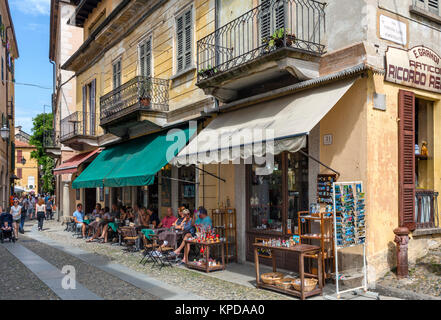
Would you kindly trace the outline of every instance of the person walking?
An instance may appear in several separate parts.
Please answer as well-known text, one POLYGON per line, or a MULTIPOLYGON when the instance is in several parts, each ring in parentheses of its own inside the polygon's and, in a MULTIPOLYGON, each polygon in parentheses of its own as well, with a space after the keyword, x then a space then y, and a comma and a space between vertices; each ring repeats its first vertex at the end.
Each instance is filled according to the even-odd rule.
POLYGON ((49 197, 46 203, 46 216, 48 220, 53 220, 53 204, 52 197, 49 197))
POLYGON ((46 217, 46 205, 44 204, 44 200, 43 198, 39 198, 35 210, 37 214, 38 226, 38 231, 42 231, 43 229, 43 224, 44 220, 46 217))
POLYGON ((21 202, 21 205, 22 209, 20 222, 19 231, 22 234, 24 234, 24 225, 27 215, 29 205, 29 201, 27 197, 28 196, 24 196, 21 202))
POLYGON ((28 216, 31 220, 35 218, 35 210, 34 212, 35 205, 36 203, 35 198, 32 194, 31 196, 30 194, 29 199, 28 216))
POLYGON ((13 206, 11 206, 10 212, 13 218, 13 226, 15 237, 18 241, 18 235, 19 227, 21 219, 21 211, 22 209, 20 205, 19 207, 19 201, 16 197, 13 201, 13 206))

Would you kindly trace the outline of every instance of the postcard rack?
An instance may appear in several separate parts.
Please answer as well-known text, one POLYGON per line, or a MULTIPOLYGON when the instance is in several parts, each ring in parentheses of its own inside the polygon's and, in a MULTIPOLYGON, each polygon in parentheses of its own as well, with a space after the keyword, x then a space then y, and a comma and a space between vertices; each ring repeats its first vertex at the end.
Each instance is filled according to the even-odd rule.
POLYGON ((237 261, 237 244, 236 221, 236 209, 232 208, 218 208, 216 209, 212 209, 212 215, 213 227, 218 230, 222 238, 225 238, 225 246, 226 254, 225 258, 227 264, 231 261, 237 261))
POLYGON ((355 182, 345 182, 333 183, 334 222, 335 268, 336 290, 337 298, 339 298, 341 293, 363 289, 366 293, 367 289, 366 247, 365 244, 366 233, 365 216, 365 194, 363 190, 363 183, 359 181, 355 182), (363 246, 363 251, 362 255, 363 263, 363 286, 340 291, 339 283, 340 277, 338 265, 338 250, 354 246, 363 246))

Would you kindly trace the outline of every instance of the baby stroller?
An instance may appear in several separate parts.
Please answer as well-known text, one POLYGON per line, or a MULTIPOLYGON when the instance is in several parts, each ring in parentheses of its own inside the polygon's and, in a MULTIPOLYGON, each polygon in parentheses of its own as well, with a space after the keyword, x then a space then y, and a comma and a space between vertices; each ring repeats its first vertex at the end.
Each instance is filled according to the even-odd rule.
POLYGON ((0 242, 4 244, 4 240, 9 239, 9 243, 11 241, 15 243, 16 240, 12 222, 12 216, 9 214, 4 213, 0 215, 0 242), (8 226, 11 226, 10 230, 2 230, 1 228, 4 226, 5 222, 8 222, 8 226))
POLYGON ((0 242, 3 243, 4 243, 4 240, 9 239, 9 243, 10 242, 12 241, 14 244, 16 240, 15 237, 13 228, 12 225, 10 230, 1 230, 0 228, 0 242))

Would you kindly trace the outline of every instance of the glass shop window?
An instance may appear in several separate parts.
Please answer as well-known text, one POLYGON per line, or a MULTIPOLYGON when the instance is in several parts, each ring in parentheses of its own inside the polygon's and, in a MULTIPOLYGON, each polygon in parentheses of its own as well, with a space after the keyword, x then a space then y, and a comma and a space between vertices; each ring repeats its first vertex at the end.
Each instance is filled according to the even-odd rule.
POLYGON ((282 155, 277 155, 274 159, 274 169, 271 175, 257 175, 256 173, 257 165, 252 165, 250 192, 250 206, 251 216, 250 225, 251 229, 282 232, 283 193, 282 190, 283 173, 282 166, 282 155))

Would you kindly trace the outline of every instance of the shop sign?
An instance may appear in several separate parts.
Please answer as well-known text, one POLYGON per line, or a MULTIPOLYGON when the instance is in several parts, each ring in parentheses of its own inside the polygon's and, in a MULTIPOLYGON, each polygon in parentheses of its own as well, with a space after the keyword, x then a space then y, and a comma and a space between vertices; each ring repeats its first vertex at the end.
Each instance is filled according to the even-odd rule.
POLYGON ((438 93, 441 93, 441 58, 435 51, 423 46, 417 46, 409 50, 405 50, 391 47, 389 47, 386 53, 386 73, 385 80, 391 82, 411 87, 418 88, 438 93))

